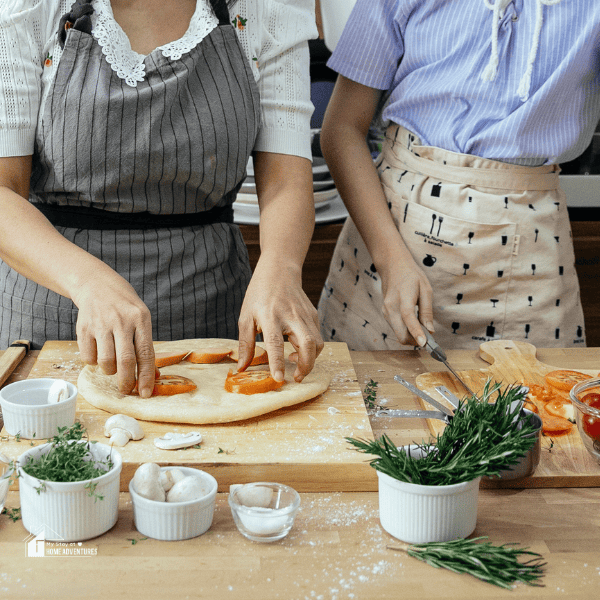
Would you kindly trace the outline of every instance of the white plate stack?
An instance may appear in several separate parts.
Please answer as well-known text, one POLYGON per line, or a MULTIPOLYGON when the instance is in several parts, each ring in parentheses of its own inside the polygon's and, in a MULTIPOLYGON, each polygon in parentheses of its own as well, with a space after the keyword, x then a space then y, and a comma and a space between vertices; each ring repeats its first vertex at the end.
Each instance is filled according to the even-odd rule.
MULTIPOLYGON (((317 223, 328 222, 345 218, 347 213, 338 193, 328 167, 323 158, 319 156, 313 156, 312 166, 314 198, 317 223)), ((259 214, 258 199, 256 191, 252 158, 250 158, 247 167, 247 176, 243 183, 233 206, 235 222, 239 224, 259 224, 259 214)))

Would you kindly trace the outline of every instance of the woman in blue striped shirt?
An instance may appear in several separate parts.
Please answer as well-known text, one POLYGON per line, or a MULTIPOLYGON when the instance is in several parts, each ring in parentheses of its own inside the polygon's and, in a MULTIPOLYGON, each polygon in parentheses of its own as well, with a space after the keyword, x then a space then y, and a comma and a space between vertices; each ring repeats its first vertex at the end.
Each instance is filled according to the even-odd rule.
POLYGON ((559 163, 576 158, 588 145, 600 116, 600 3, 594 0, 395 0, 359 0, 328 65, 340 74, 324 120, 321 140, 324 154, 350 214, 337 245, 319 307, 322 334, 326 339, 344 341, 356 349, 393 349, 405 344, 425 344, 422 326, 435 333, 439 343, 448 347, 477 347, 483 340, 500 339, 526 340, 543 347, 585 344, 584 324, 565 197, 558 184, 559 163), (365 140, 368 128, 381 105, 386 132, 383 150, 374 164, 365 140))

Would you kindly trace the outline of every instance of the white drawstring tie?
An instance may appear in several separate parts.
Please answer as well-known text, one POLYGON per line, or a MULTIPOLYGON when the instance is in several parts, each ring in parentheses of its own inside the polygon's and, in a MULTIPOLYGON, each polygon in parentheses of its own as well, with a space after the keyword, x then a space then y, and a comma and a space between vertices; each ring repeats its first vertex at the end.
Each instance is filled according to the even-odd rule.
MULTIPOLYGON (((536 19, 532 45, 528 57, 526 70, 521 80, 517 89, 517 94, 524 103, 529 97, 533 68, 537 55, 543 20, 543 5, 549 6, 558 4, 561 0, 536 0, 536 19)), ((492 35, 491 42, 492 46, 490 60, 480 77, 485 81, 491 81, 495 79, 499 62, 498 43, 498 24, 504 15, 505 9, 512 0, 496 0, 493 4, 488 0, 483 0, 486 7, 493 11, 492 35)))

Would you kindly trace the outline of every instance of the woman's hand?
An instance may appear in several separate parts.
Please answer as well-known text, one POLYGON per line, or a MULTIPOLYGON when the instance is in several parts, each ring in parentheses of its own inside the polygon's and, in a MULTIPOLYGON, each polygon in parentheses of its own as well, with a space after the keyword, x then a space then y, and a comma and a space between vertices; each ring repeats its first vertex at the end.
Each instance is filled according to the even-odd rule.
POLYGON ((137 377, 140 396, 147 397, 151 395, 154 384, 154 357, 150 313, 129 283, 100 260, 65 239, 28 200, 32 161, 31 156, 0 158, 0 237, 0 258, 25 277, 72 300, 79 309, 77 325, 78 342, 82 361, 91 364, 99 364, 108 375, 117 372, 120 392, 130 393, 137 377))
POLYGON ((242 308, 239 321, 240 360, 238 366, 240 370, 246 368, 254 355, 254 341, 257 333, 262 333, 269 359, 271 374, 276 381, 283 381, 285 372, 284 347, 284 335, 296 350, 288 357, 297 364, 294 374, 295 381, 300 382, 314 367, 315 360, 323 348, 324 343, 320 335, 316 310, 302 289, 301 282, 301 274, 291 269, 282 271, 277 265, 259 261, 247 291, 242 308))
POLYGON ((321 133, 321 147, 340 194, 365 244, 382 279, 383 293, 383 314, 392 327, 400 343, 424 345, 426 341, 421 324, 433 332, 432 290, 425 274, 414 261, 395 225, 387 205, 387 201, 366 140, 369 129, 381 100, 382 92, 339 76, 327 108, 321 133))
POLYGON ((312 190, 312 170, 309 160, 295 156, 258 152, 254 156, 254 170, 260 209, 260 233, 261 255, 248 288, 239 319, 239 356, 238 369, 243 370, 249 365, 253 357, 256 333, 262 333, 268 354, 271 373, 276 380, 282 381, 285 373, 284 350, 284 335, 290 341, 296 350, 289 358, 297 363, 293 379, 300 381, 312 370, 316 358, 323 348, 323 343, 319 330, 316 310, 302 290, 302 264, 308 250, 314 227, 314 202, 312 190))
POLYGON ((129 283, 124 279, 104 265, 102 276, 95 275, 90 285, 83 285, 72 298, 79 310, 77 324, 77 340, 82 362, 92 365, 96 364, 108 375, 117 374, 118 385, 120 392, 130 394, 137 380, 140 397, 150 397, 154 386, 155 368, 151 318, 150 312, 129 283))
POLYGON ((383 297, 383 315, 394 330, 398 340, 402 344, 424 346, 427 338, 423 335, 422 324, 431 332, 434 332, 432 302, 433 294, 431 286, 424 272, 410 258, 401 263, 396 263, 388 267, 376 267, 381 277, 383 297))

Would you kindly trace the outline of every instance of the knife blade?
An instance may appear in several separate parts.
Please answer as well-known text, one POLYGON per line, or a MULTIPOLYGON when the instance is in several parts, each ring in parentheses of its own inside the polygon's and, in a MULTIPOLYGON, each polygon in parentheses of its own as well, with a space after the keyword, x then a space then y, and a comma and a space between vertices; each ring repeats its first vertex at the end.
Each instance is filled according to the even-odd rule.
POLYGON ((381 409, 375 412, 374 416, 377 417, 406 418, 417 418, 436 419, 441 420, 447 423, 449 422, 449 416, 439 411, 417 410, 385 409, 381 409))
POLYGON ((430 404, 439 410, 450 418, 454 415, 453 411, 448 408, 412 384, 400 377, 399 375, 394 376, 394 380, 401 384, 426 402, 430 404))
POLYGON ((471 396, 477 396, 468 386, 465 382, 458 374, 449 363, 445 353, 427 329, 423 329, 427 339, 425 346, 425 348, 434 359, 443 363, 454 376, 465 388, 471 396))
POLYGON ((458 406, 460 401, 458 397, 453 394, 450 390, 444 386, 436 386, 435 388, 441 396, 445 398, 449 403, 453 405, 455 409, 459 407, 458 406))

